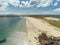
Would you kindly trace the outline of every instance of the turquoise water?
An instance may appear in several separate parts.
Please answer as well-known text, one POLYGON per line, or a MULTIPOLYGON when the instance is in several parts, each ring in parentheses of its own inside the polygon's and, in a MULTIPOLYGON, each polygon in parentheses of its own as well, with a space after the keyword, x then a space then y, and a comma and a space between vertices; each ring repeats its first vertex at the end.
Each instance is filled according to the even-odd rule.
MULTIPOLYGON (((24 26, 22 26, 26 24, 24 23, 25 21, 21 18, 0 18, 0 40, 4 39, 5 37, 7 39, 10 35, 12 31, 17 30, 15 31, 20 31, 21 32, 23 30, 24 26), (23 20, 23 21, 22 22, 22 20, 23 20), (19 23, 19 24, 18 25, 18 23, 19 23)), ((11 45, 11 43, 12 42, 8 41, 4 43, 1 43, 0 45, 11 45)))
POLYGON ((17 22, 21 20, 21 18, 0 18, 0 39, 6 38, 7 37, 9 32, 11 32, 14 27, 14 26, 17 22))

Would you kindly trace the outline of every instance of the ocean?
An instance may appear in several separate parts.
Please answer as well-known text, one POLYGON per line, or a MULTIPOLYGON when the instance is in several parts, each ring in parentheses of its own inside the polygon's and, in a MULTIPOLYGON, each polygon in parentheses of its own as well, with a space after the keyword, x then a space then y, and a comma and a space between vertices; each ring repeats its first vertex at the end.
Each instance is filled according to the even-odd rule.
POLYGON ((26 24, 25 20, 26 21, 24 18, 16 17, 0 17, 0 41, 1 41, 5 39, 6 39, 6 41, 1 43, 0 44, 1 45, 18 45, 16 44, 20 45, 24 45, 24 44, 26 40, 26 31, 25 33, 26 29, 25 31, 26 24), (25 41, 24 42, 24 40, 25 40, 25 41))

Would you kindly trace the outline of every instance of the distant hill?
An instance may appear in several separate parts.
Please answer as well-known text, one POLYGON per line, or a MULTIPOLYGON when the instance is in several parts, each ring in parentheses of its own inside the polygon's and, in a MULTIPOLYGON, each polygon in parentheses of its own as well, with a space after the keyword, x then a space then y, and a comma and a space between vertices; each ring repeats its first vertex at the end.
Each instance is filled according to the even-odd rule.
POLYGON ((60 18, 60 15, 18 15, 12 14, 8 14, 6 15, 0 15, 0 17, 16 17, 25 16, 29 17, 28 16, 38 17, 40 16, 47 17, 56 17, 60 18))

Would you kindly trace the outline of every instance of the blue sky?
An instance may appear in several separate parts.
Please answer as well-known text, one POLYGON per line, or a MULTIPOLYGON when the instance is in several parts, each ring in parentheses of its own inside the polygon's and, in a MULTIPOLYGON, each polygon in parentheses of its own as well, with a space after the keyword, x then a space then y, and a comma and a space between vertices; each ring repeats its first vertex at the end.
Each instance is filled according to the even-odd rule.
POLYGON ((37 15, 42 15, 40 14, 44 15, 48 14, 46 15, 60 15, 60 0, 0 0, 0 14, 11 14, 24 15, 31 15, 29 14, 34 15, 34 14, 37 15))

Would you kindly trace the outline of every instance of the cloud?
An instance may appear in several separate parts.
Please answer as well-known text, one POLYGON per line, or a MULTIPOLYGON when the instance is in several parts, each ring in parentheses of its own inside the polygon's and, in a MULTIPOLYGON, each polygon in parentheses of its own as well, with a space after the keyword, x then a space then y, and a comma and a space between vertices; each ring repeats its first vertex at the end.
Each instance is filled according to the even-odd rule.
POLYGON ((20 5, 20 1, 18 0, 9 0, 9 4, 10 4, 16 7, 20 5))
POLYGON ((20 7, 24 7, 22 8, 27 7, 35 7, 33 6, 38 7, 45 7, 45 8, 51 5, 53 6, 57 6, 59 1, 60 1, 60 0, 57 0, 55 3, 54 0, 31 0, 29 1, 22 1, 20 5, 20 7), (54 5, 53 3, 54 1, 54 5))
POLYGON ((58 5, 57 1, 56 4, 55 2, 53 6, 57 6, 58 5))
POLYGON ((56 0, 59 1, 60 1, 60 0, 56 0))
POLYGON ((8 5, 7 1, 8 2, 9 1, 5 0, 0 0, 0 10, 5 10, 8 5))
POLYGON ((22 8, 27 7, 31 7, 30 2, 28 1, 24 2, 26 1, 21 1, 21 3, 19 7, 24 7, 22 8))
POLYGON ((36 5, 37 3, 37 7, 46 7, 50 5, 51 5, 51 4, 53 0, 30 0, 32 3, 33 1, 37 2, 36 5))
POLYGON ((20 5, 20 4, 19 0, 0 0, 0 11, 3 11, 7 9, 9 7, 6 7, 10 5, 8 4, 10 4, 16 7, 20 5))
MULTIPOLYGON (((37 7, 45 7, 45 8, 51 5, 52 5, 53 1, 54 0, 32 0, 26 1, 14 0, 0 0, 0 11, 3 10, 3 11, 7 9, 9 5, 10 4, 16 7, 25 8, 35 7, 33 6, 37 7)), ((58 2, 55 2, 53 5, 53 6, 57 6, 58 4, 58 2)), ((54 9, 54 11, 58 10, 60 9, 54 9)), ((60 0, 56 0, 59 1, 60 1, 60 0)))
POLYGON ((60 12, 60 8, 57 8, 52 11, 56 12, 60 12))
POLYGON ((0 14, 5 14, 3 15, 7 14, 11 14, 20 15, 56 15, 60 14, 60 11, 59 13, 54 11, 42 11, 32 10, 26 11, 28 10, 22 10, 18 11, 14 10, 16 11, 12 10, 12 11, 7 10, 3 12, 0 12, 0 14))
POLYGON ((54 0, 32 0, 28 1, 21 1, 20 7, 35 7, 33 6, 40 7, 46 7, 51 5, 53 1, 54 0))
MULTIPOLYGON (((25 1, 21 1, 21 2, 20 4, 20 0, 0 0, 0 8, 4 10, 8 7, 6 6, 10 6, 8 5, 10 4, 16 7, 21 7, 19 8, 23 7, 21 8, 26 8, 29 7, 27 8, 31 7, 35 7, 33 6, 38 7, 46 7, 52 5, 53 1, 54 0, 35 0, 25 1)), ((54 3, 53 7, 54 6, 58 5, 58 2, 54 3)), ((60 0, 56 0, 58 1, 60 0)))

